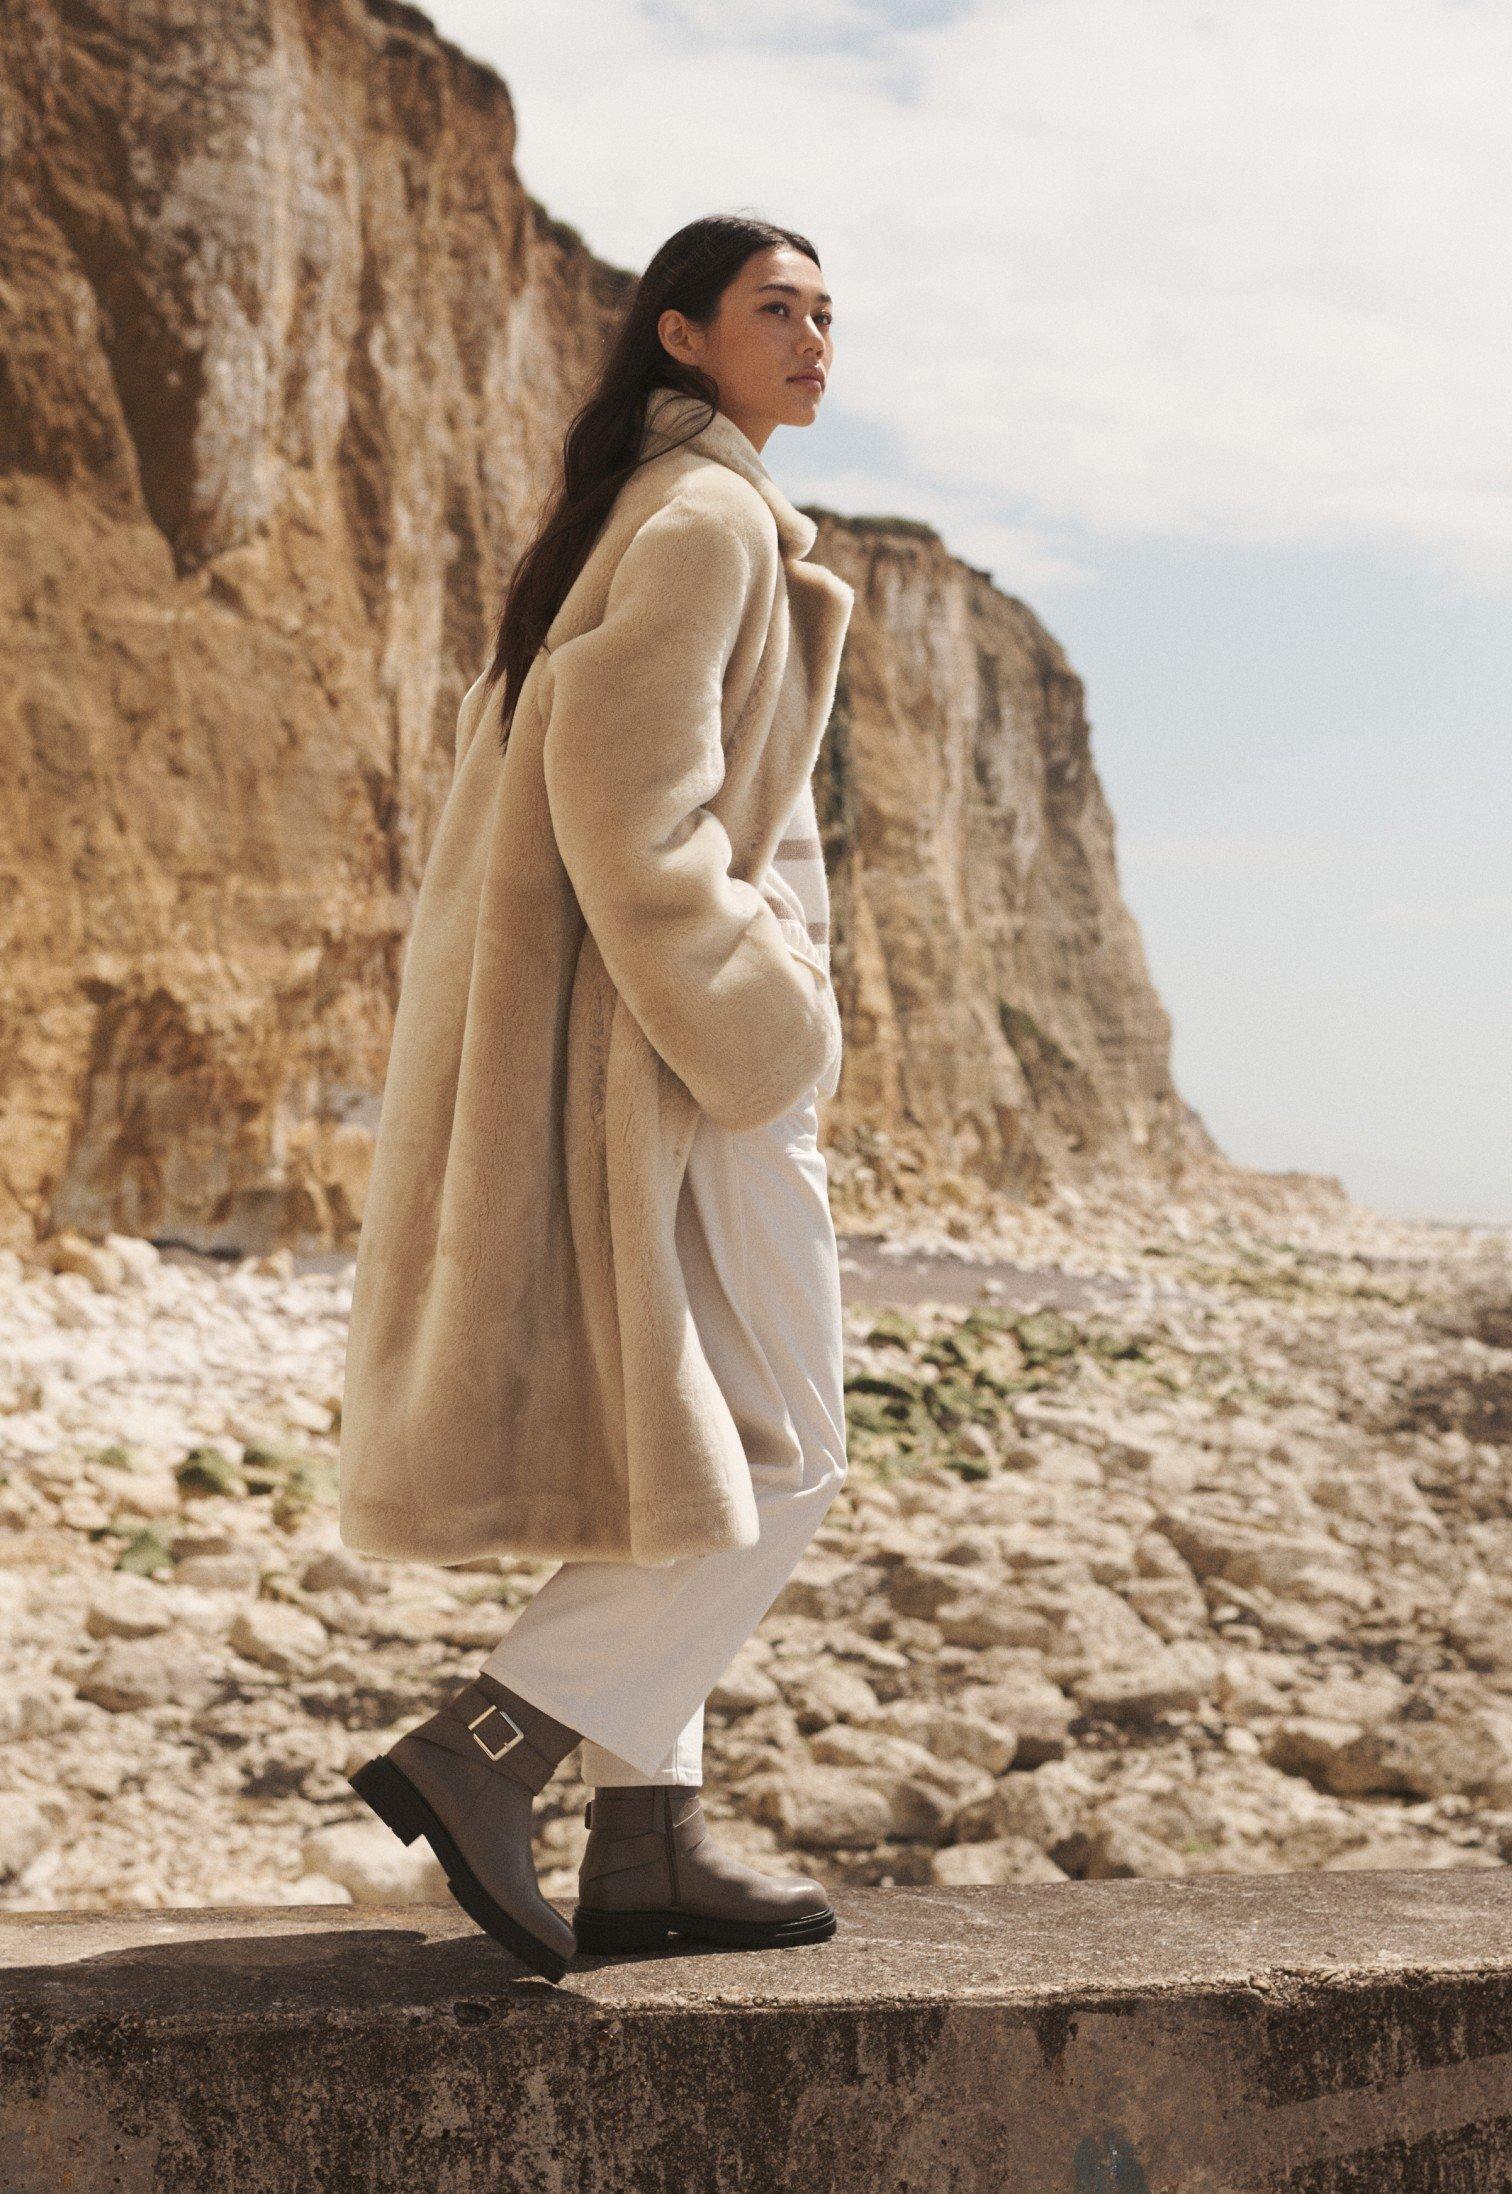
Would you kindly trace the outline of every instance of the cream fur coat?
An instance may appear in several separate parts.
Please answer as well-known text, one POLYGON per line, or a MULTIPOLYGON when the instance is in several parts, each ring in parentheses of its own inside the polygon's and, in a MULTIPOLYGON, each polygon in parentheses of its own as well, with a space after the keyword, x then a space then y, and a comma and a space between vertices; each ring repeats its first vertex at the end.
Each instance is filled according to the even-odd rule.
POLYGON ((684 442, 708 407, 665 388, 649 404, 641 465, 625 483, 522 688, 505 753, 499 751, 501 684, 476 680, 459 709, 453 779, 426 864, 409 935, 355 1271, 341 1428, 340 1538, 366 1554, 447 1564, 490 1553, 647 1564, 755 1543, 758 1517, 737 1427, 702 1352, 674 1245, 675 1210, 699 1111, 736 1130, 771 1122, 817 1085, 833 1089, 842 1040, 836 999, 794 891, 770 866, 780 832, 812 770, 831 708, 854 593, 836 574, 805 561, 818 529, 775 486, 750 440, 722 413, 684 442))

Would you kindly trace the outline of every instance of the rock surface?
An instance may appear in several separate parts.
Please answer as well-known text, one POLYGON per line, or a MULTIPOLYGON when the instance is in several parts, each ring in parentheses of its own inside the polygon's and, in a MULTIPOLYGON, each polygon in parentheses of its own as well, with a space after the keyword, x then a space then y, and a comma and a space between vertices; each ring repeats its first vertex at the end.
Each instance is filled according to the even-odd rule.
MULTIPOLYGON (((1497 1866, 1512 1858, 1512 1480, 1512 1239, 1384 1219, 1274 1190, 1254 1209, 1057 1197, 1054 1208, 1008 1207, 956 1270, 990 1276, 996 1259, 1076 1280, 1087 1302, 1076 1314, 998 1300, 884 1308, 846 1295, 849 1477, 805 1559, 707 1702, 706 1804, 723 1840, 755 1861, 840 1883, 944 1885, 1339 1869, 1497 1866)), ((377 1825, 344 1779, 469 1677, 553 1564, 501 1559, 445 1570, 359 1558, 337 1542, 331 1471, 351 1273, 297 1272, 289 1253, 227 1265, 119 1239, 92 1279, 0 1261, 0 1908, 131 1908, 445 1896, 436 1874, 377 1825)), ((539 1859, 546 1893, 571 1903, 586 1794, 574 1753, 538 1801, 539 1859)), ((839 1164, 833 1190, 840 1224, 874 1234, 900 1270, 950 1241, 897 1213, 878 1231, 876 1180, 839 1164)))
POLYGON ((931 527, 908 519, 855 521, 824 514, 813 554, 854 586, 856 603, 815 785, 835 926, 831 966, 848 1039, 845 1066, 825 1123, 836 1142, 888 1129, 926 1177, 953 1172, 1032 1196, 1112 1167, 1170 1183, 1226 1170, 1224 1159, 1171 1081, 1171 1023, 1159 1000, 1117 878, 1114 822, 1094 766, 1083 684, 1031 608, 952 554, 931 527))
MULTIPOLYGON (((0 327, 0 864, 9 903, 0 1241, 74 1228, 81 1279, 107 1230, 245 1253, 355 1242, 415 893, 446 786, 457 703, 486 660, 504 587, 554 471, 567 421, 633 285, 527 195, 514 168, 515 114, 506 85, 440 39, 417 11, 372 0, 310 12, 249 0, 196 17, 164 0, 74 14, 55 0, 15 0, 0 57, 0 218, 12 310, 0 327)), ((823 518, 815 553, 856 585, 857 610, 817 786, 832 887, 835 980, 850 1041, 826 1133, 924 1177, 1007 1185, 1029 1194, 1107 1164, 1171 1180, 1220 1160, 1170 1080, 1170 1032, 1115 876, 1112 823, 1093 767, 1081 685, 1044 627, 917 523, 823 518)))

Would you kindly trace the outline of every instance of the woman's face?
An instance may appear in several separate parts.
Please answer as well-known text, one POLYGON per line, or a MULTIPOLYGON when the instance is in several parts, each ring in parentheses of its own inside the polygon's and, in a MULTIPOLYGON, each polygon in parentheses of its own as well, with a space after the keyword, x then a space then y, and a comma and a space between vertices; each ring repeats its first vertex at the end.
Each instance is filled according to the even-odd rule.
POLYGON ((759 449, 777 424, 808 425, 816 418, 833 357, 830 301, 820 269, 796 248, 780 244, 753 254, 726 288, 710 326, 702 328, 670 309, 662 315, 659 333, 670 354, 711 374, 719 388, 719 406, 759 449))

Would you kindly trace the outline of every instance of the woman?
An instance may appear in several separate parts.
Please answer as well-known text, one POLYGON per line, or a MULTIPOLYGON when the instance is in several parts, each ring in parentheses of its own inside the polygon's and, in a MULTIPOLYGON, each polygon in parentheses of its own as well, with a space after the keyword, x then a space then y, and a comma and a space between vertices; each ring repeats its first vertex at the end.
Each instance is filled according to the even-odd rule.
POLYGON ((470 1683, 351 1781, 404 1841, 427 1837, 464 1909, 538 1971, 558 1978, 576 1948, 660 1947, 679 1934, 750 1947, 819 1940, 837 1924, 818 1881, 760 1874, 716 1845, 701 1812, 703 1700, 794 1568, 846 1475, 838 1263, 816 1107, 837 1086, 842 1034, 828 967, 827 903, 810 776, 832 703, 853 590, 807 557, 818 532, 768 475, 759 452, 774 427, 815 418, 832 358, 830 301, 812 244, 792 230, 721 216, 678 231, 647 266, 611 356, 567 435, 560 490, 511 582, 492 661, 461 703, 453 778, 415 906, 356 1265, 342 1418, 341 1537, 363 1552, 446 1563, 499 1551, 560 1562, 470 1683), (573 1927, 540 1895, 530 1847, 532 1798, 579 1742, 592 1795, 573 1927))

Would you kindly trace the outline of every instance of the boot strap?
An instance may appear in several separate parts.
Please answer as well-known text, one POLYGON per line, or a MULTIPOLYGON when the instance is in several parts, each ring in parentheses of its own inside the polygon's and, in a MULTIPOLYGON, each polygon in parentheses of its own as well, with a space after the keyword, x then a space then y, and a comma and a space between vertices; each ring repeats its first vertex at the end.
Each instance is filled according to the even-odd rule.
POLYGON ((561 1759, 542 1751, 505 1709, 474 1682, 467 1683, 421 1733, 424 1739, 462 1757, 483 1761, 538 1794, 555 1773, 561 1759))
POLYGON ((591 1836, 580 1863, 580 1881, 596 1880, 605 1875, 655 1865, 670 1845, 678 1854, 691 1854, 709 1839, 710 1832, 700 1799, 687 1809, 681 1819, 645 1831, 612 1832, 601 1825, 595 1830, 593 1818, 594 1801, 589 1799, 584 1818, 591 1836))
POLYGON ((601 1833, 596 1843, 592 1842, 586 1847, 579 1868, 580 1883, 595 1880, 606 1875, 656 1866, 665 1856, 665 1839, 659 1830, 610 1837, 601 1833))

